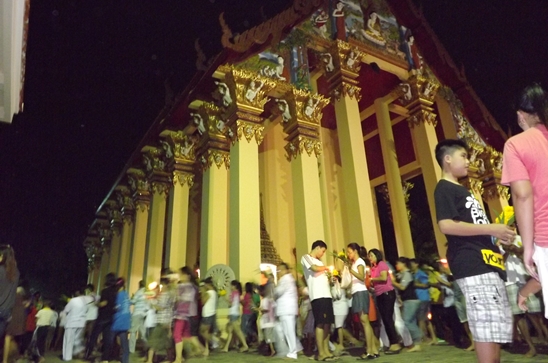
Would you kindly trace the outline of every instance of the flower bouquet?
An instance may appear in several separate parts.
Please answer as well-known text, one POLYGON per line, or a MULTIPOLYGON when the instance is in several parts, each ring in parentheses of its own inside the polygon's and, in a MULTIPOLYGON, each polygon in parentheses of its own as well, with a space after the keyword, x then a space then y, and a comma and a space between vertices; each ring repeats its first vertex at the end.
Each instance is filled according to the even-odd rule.
MULTIPOLYGON (((495 219, 495 223, 504 224, 510 226, 514 225, 516 221, 515 218, 514 207, 512 206, 505 206, 500 214, 495 219)), ((514 244, 518 247, 522 247, 522 243, 521 238, 520 239, 518 235, 514 240, 514 244)))
POLYGON ((350 264, 350 262, 346 256, 346 254, 344 251, 344 250, 337 252, 335 249, 332 253, 333 257, 340 260, 346 265, 350 264))

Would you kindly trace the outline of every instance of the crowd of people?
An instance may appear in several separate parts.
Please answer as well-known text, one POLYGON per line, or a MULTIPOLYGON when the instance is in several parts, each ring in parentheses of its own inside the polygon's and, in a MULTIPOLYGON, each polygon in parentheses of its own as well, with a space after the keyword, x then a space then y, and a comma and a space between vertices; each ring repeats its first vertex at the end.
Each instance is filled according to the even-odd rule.
POLYGON ((367 249, 351 242, 342 253, 334 253, 334 266, 325 265, 326 242, 319 240, 312 243, 310 252, 301 257, 300 264, 293 269, 286 263, 279 264, 275 271, 264 271, 265 284, 231 282, 229 291, 219 290, 210 277, 198 282, 194 269, 183 267, 177 271, 163 269, 160 282, 147 286, 141 281, 137 291, 130 297, 123 278, 110 273, 105 276, 105 288, 97 294, 93 285, 87 285, 57 306, 37 293, 30 295, 19 284, 19 275, 13 247, 0 245, 0 335, 3 339, 3 363, 11 363, 13 357, 23 355, 42 363, 48 349, 62 349, 62 357, 66 362, 75 358, 90 360, 99 355, 102 362, 117 360, 128 363, 131 353, 141 352, 146 363, 155 363, 160 355, 164 361, 179 363, 189 358, 210 355, 213 350, 224 352, 235 350, 241 353, 256 351, 264 355, 297 359, 300 354, 313 355, 319 361, 332 361, 347 353, 349 347, 363 346, 364 352, 358 360, 371 360, 404 352, 421 355, 422 346, 445 342, 475 353, 480 362, 499 362, 501 345, 521 340, 528 346, 526 356, 533 357, 537 354, 533 335, 539 343, 548 344, 545 303, 548 297, 548 132, 548 95, 539 85, 535 84, 522 91, 517 106, 518 125, 525 131, 509 139, 505 145, 502 183, 510 185, 515 214, 508 208, 497 223, 491 223, 475 195, 458 181, 468 175, 469 162, 466 143, 462 140, 443 140, 436 146, 435 155, 443 174, 434 191, 438 226, 448 239, 447 260, 423 261, 400 256, 392 266, 378 249, 367 249), (217 321, 220 299, 226 299, 228 314, 224 335, 217 321))

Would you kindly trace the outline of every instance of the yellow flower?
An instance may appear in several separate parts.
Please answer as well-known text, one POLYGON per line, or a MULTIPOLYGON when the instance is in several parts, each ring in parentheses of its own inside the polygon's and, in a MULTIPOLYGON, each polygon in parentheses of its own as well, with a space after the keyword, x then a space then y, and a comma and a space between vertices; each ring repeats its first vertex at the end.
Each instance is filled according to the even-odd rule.
POLYGON ((346 255, 344 251, 342 251, 338 253, 339 258, 340 257, 344 257, 342 258, 346 257, 346 255))
POLYGON ((227 293, 227 291, 223 289, 221 289, 218 294, 220 295, 218 296, 225 296, 227 293))
POLYGON ((332 275, 335 276, 339 276, 339 272, 337 270, 333 270, 332 275))
POLYGON ((505 206, 499 216, 495 218, 495 222, 497 223, 509 225, 509 226, 515 223, 515 217, 514 210, 513 206, 505 206))

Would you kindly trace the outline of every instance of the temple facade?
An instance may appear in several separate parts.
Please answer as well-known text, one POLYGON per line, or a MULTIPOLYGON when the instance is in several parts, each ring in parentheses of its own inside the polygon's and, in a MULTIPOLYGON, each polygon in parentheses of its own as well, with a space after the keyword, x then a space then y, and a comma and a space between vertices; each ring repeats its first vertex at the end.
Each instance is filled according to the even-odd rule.
MULTIPOLYGON (((502 148, 506 137, 449 56, 411 0, 296 0, 294 5, 258 26, 234 37, 221 15, 223 51, 208 65, 202 64, 188 86, 161 111, 98 209, 84 244, 89 260, 89 281, 101 287, 103 277, 110 271, 127 278, 130 292, 136 291, 139 280, 158 281, 162 267, 179 268, 186 265, 199 269, 202 277, 212 275, 220 289, 234 277, 242 281, 257 280, 261 266, 285 261, 295 266, 314 240, 325 240, 331 250, 342 250, 349 242, 383 250, 390 261, 399 256, 445 256, 446 240, 436 225, 433 192, 441 173, 433 152, 439 139, 464 138, 471 148, 469 177, 463 180, 493 216, 508 203, 508 189, 500 184, 502 148)), ((327 253, 327 264, 333 260, 327 253)))

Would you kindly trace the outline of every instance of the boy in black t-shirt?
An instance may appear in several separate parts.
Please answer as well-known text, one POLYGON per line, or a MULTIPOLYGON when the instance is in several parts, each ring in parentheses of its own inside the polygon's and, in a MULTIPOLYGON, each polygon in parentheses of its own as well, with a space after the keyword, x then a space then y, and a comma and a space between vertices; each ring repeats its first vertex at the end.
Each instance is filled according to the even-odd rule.
POLYGON ((490 224, 481 205, 471 192, 458 183, 458 179, 467 176, 469 163, 466 143, 461 140, 443 140, 436 146, 435 153, 437 161, 442 168, 442 178, 438 183, 434 193, 438 226, 448 239, 447 257, 450 268, 465 297, 470 328, 474 339, 476 352, 479 362, 500 362, 500 343, 508 343, 512 341, 512 316, 504 284, 506 277, 503 260, 499 249, 493 242, 492 237, 498 238, 502 244, 510 244, 516 233, 508 226, 501 224, 490 224))

